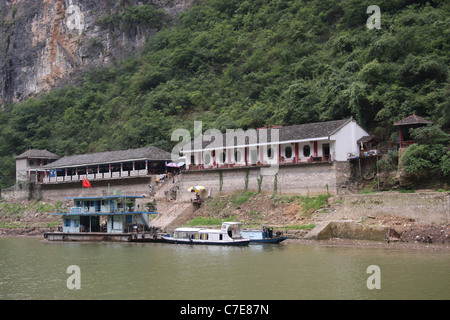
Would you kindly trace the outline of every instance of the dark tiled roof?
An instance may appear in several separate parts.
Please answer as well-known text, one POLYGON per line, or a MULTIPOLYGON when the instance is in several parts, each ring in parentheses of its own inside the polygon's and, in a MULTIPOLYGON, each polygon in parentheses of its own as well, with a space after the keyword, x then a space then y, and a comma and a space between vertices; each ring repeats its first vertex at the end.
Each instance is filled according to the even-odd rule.
POLYGON ((64 157, 43 167, 48 169, 53 168, 73 166, 92 165, 113 163, 137 160, 164 160, 171 161, 171 154, 156 147, 147 147, 145 148, 133 149, 98 153, 69 156, 64 157))
POLYGON ((379 142, 377 138, 375 136, 371 135, 367 136, 364 136, 356 142, 359 144, 362 143, 360 142, 366 143, 370 141, 374 142, 372 143, 377 143, 379 142))
MULTIPOLYGON (((346 119, 344 120, 339 120, 313 123, 281 127, 267 128, 267 138, 266 138, 260 134, 264 131, 261 128, 256 130, 257 136, 256 143, 264 142, 271 142, 272 132, 271 130, 279 130, 279 141, 290 141, 310 139, 325 137, 332 135, 342 127, 353 119, 346 119)), ((210 141, 202 141, 202 148, 206 148, 208 146, 215 140, 213 136, 210 141)), ((226 139, 226 134, 222 134, 223 146, 227 146, 226 139)), ((245 137, 245 144, 252 144, 248 137, 245 137)), ((194 141, 191 141, 191 150, 197 150, 194 145, 194 141)), ((236 138, 234 144, 234 145, 238 145, 236 138)), ((204 135, 202 140, 205 140, 204 135)), ((200 140, 200 137, 195 138, 200 140)))
POLYGON ((29 150, 15 157, 15 159, 59 159, 59 156, 53 153, 46 150, 42 150, 30 149, 29 150))
POLYGON ((303 139, 308 139, 324 137, 331 135, 343 126, 348 123, 351 119, 346 119, 344 120, 340 120, 323 122, 313 123, 284 127, 280 128, 280 141, 298 140, 303 139))
POLYGON ((400 121, 394 122, 394 126, 410 125, 419 124, 431 124, 432 122, 423 118, 414 114, 401 120, 400 121))

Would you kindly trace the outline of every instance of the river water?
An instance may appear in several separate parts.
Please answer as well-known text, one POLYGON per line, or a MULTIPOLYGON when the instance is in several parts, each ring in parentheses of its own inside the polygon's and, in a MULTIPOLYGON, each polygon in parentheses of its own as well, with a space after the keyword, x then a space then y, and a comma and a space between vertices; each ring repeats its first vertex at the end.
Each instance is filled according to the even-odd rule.
POLYGON ((0 299, 92 299, 225 300, 262 300, 347 299, 450 299, 450 252, 426 250, 393 250, 374 248, 325 247, 295 243, 283 243, 279 245, 253 245, 245 247, 193 246, 188 245, 123 243, 71 243, 49 242, 42 239, 16 238, 2 238, 0 242, 0 299), (81 289, 71 290, 68 286, 68 278, 71 284, 79 284, 81 289), (68 273, 68 266, 79 266, 79 271, 68 273), (369 266, 377 266, 379 270, 367 272, 369 266), (368 282, 380 288, 368 289, 368 282))

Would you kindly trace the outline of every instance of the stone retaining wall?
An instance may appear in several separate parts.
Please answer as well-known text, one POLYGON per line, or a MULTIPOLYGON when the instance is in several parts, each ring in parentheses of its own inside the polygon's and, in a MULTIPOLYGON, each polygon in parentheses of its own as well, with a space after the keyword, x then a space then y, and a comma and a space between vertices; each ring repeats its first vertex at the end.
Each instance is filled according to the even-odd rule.
POLYGON ((450 209, 450 192, 424 192, 412 193, 384 192, 375 194, 359 194, 347 195, 344 197, 335 197, 332 201, 343 201, 342 205, 333 217, 333 220, 344 219, 360 220, 363 217, 387 215, 396 216, 414 219, 417 223, 426 224, 434 223, 439 224, 445 224, 449 223, 450 209))
MULTIPOLYGON (((325 162, 322 163, 292 164, 280 166, 277 172, 277 176, 271 175, 262 176, 261 188, 261 192, 268 194, 274 193, 275 188, 277 194, 293 194, 310 195, 327 193, 338 194, 341 187, 349 176, 349 163, 331 163, 325 162)), ((261 179, 261 167, 247 167, 243 168, 215 169, 193 171, 187 171, 183 173, 179 188, 183 191, 191 187, 201 185, 212 191, 210 192, 213 197, 219 193, 223 194, 228 194, 241 190, 245 190, 246 178, 248 176, 247 190, 252 191, 258 191, 258 179, 261 179), (220 173, 222 173, 222 189, 220 190, 221 180, 220 173)), ((183 197, 193 197, 188 193, 182 192, 183 197)))
POLYGON ((384 226, 373 226, 363 225, 359 224, 354 221, 331 221, 318 235, 317 240, 324 240, 332 238, 349 239, 369 240, 374 241, 384 241, 388 239, 389 234, 389 228, 384 226))
POLYGON ((60 200, 67 197, 75 197, 102 196, 105 192, 110 195, 113 195, 116 190, 120 190, 122 195, 132 195, 139 196, 144 195, 148 198, 150 195, 152 178, 147 177, 133 177, 133 178, 110 180, 100 180, 91 182, 91 188, 84 188, 81 181, 78 182, 38 185, 33 196, 35 198, 40 198, 43 200, 60 200))

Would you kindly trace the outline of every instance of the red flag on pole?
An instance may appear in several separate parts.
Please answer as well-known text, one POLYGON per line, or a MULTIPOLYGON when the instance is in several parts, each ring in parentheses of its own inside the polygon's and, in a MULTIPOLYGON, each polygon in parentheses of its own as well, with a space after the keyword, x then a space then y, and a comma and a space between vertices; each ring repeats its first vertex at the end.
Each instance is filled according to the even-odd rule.
POLYGON ((91 188, 91 185, 89 181, 87 180, 85 179, 87 178, 83 178, 82 186, 87 188, 91 188))

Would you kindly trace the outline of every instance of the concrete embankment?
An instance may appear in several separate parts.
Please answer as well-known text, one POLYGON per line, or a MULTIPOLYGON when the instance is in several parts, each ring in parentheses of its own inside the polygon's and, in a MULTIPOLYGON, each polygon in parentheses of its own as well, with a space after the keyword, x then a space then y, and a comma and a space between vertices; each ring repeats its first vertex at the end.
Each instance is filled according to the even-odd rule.
POLYGON ((330 206, 335 208, 315 226, 304 238, 318 240, 334 238, 383 241, 399 239, 403 233, 405 239, 408 231, 415 230, 416 234, 415 239, 426 241, 437 241, 446 242, 448 238, 449 228, 450 202, 450 192, 432 192, 404 193, 389 192, 374 194, 338 196, 330 199, 330 206))

